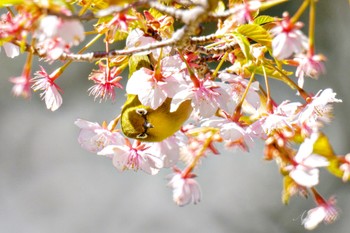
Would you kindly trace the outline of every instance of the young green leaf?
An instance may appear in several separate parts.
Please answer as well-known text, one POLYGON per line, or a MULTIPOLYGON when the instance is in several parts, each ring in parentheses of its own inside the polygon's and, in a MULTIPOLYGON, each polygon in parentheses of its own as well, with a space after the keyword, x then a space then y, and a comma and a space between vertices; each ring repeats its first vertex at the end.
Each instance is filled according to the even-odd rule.
POLYGON ((269 33, 262 27, 256 24, 246 24, 238 27, 236 30, 238 32, 247 38, 252 40, 263 45, 264 45, 270 49, 271 47, 271 43, 272 39, 269 33))

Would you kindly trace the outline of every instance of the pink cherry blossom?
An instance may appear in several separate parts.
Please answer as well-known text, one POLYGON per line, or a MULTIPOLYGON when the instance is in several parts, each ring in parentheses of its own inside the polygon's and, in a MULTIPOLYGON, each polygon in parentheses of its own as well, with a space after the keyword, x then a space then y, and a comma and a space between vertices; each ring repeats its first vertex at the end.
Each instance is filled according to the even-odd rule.
MULTIPOLYGON (((152 37, 145 36, 145 33, 140 29, 136 28, 130 32, 126 40, 126 47, 129 48, 135 48, 140 47, 157 42, 157 40, 152 37)), ((155 49, 137 53, 133 54, 140 55, 146 55, 152 53, 153 57, 157 60, 162 52, 163 56, 167 55, 170 53, 171 49, 170 47, 162 47, 164 48, 155 49)))
POLYGON ((143 171, 149 174, 154 175, 158 173, 159 169, 163 167, 163 159, 155 155, 151 153, 153 152, 149 150, 150 146, 143 144, 136 140, 131 144, 128 139, 125 139, 125 143, 121 145, 109 145, 104 148, 97 153, 100 155, 104 155, 112 158, 113 164, 119 171, 123 171, 128 169, 137 170, 141 169, 143 171))
POLYGON ((347 182, 349 180, 350 176, 350 153, 348 154, 343 157, 343 161, 341 165, 340 164, 339 168, 342 172, 343 170, 343 174, 342 178, 343 182, 347 182))
MULTIPOLYGON (((241 100, 244 93, 248 86, 248 80, 246 80, 240 76, 225 72, 221 72, 218 77, 224 82, 228 83, 229 84, 231 88, 229 92, 230 95, 235 103, 239 103, 241 100)), ((255 81, 250 86, 247 93, 242 107, 244 112, 253 113, 258 109, 261 104, 260 96, 257 92, 259 91, 259 82, 255 81)))
POLYGON ((21 11, 21 13, 14 16, 9 12, 5 14, 2 14, 0 20, 0 39, 2 39, 6 38, 5 42, 6 41, 10 41, 14 39, 16 39, 20 41, 24 39, 28 34, 28 31, 31 30, 33 26, 36 19, 36 16, 33 15, 28 12, 24 11, 21 11))
POLYGON ((331 104, 333 103, 342 102, 342 100, 335 98, 336 94, 330 87, 324 90, 320 90, 302 110, 299 115, 298 119, 298 123, 304 127, 307 127, 311 129, 315 126, 321 122, 329 122, 331 118, 331 114, 333 109, 331 104))
POLYGON ((45 60, 49 61, 53 61, 59 59, 61 55, 65 52, 68 53, 69 51, 70 46, 65 43, 62 39, 63 38, 47 38, 46 40, 40 41, 36 43, 36 47, 40 54, 45 54, 45 60))
POLYGON ((93 70, 89 77, 90 80, 94 81, 95 85, 89 88, 90 93, 88 94, 91 95, 95 95, 94 99, 100 98, 100 103, 103 99, 106 100, 109 98, 114 101, 116 95, 115 92, 115 88, 123 88, 123 86, 118 82, 122 80, 122 77, 117 75, 121 74, 119 73, 122 71, 117 68, 119 67, 111 67, 111 68, 106 66, 101 63, 99 63, 99 69, 97 70, 93 70))
POLYGON ((261 126, 266 134, 269 135, 274 131, 277 130, 284 130, 287 128, 291 130, 292 132, 294 129, 293 124, 298 115, 297 116, 298 110, 302 105, 301 103, 297 102, 284 101, 272 111, 274 112, 266 116, 259 119, 260 122, 261 120, 261 126))
POLYGON ((270 30, 270 32, 274 37, 272 41, 273 55, 274 56, 281 60, 290 57, 294 53, 300 53, 308 47, 308 40, 306 36, 299 29, 303 26, 302 23, 297 23, 293 24, 290 19, 288 14, 284 12, 282 21, 277 22, 277 26, 270 30))
POLYGON ((178 161, 179 159, 179 154, 180 148, 178 139, 174 136, 172 136, 160 142, 154 143, 149 143, 147 144, 151 147, 147 150, 152 154, 156 155, 159 157, 163 159, 163 167, 166 167, 165 168, 174 166, 178 161))
POLYGON ((176 93, 173 97, 170 110, 171 112, 175 111, 182 102, 189 99, 192 100, 192 105, 196 114, 197 114, 203 117, 210 117, 215 114, 218 108, 220 108, 227 112, 232 111, 233 107, 233 102, 229 95, 225 89, 231 88, 226 84, 219 82, 215 82, 208 79, 203 80, 198 80, 198 84, 191 83, 184 87, 184 89, 176 93))
POLYGON ((109 43, 113 43, 116 39, 125 38, 129 30, 129 29, 128 25, 133 21, 139 19, 135 16, 129 15, 122 12, 118 13, 114 13, 113 17, 110 21, 104 22, 103 22, 96 27, 96 28, 100 34, 106 33, 106 39, 109 43))
POLYGON ((10 78, 10 82, 14 84, 13 88, 12 89, 12 93, 16 96, 21 96, 25 98, 29 98, 31 95, 31 88, 30 81, 31 79, 29 74, 26 74, 26 72, 23 72, 23 74, 21 76, 15 77, 10 78))
POLYGON ((220 129, 220 133, 221 137, 225 140, 226 144, 227 147, 231 149, 232 147, 237 146, 246 151, 248 151, 249 148, 252 144, 253 140, 250 134, 248 133, 247 132, 245 128, 241 126, 237 123, 228 118, 227 119, 223 118, 215 117, 215 116, 208 119, 204 119, 202 125, 202 126, 215 127, 220 129))
POLYGON ((180 85, 176 78, 172 76, 165 77, 157 71, 153 71, 146 68, 141 68, 133 73, 128 82, 126 86, 126 93, 131 94, 138 95, 139 100, 143 105, 151 107, 152 109, 156 109, 165 101, 167 97, 172 98, 180 89, 180 85))
POLYGON ((35 83, 31 86, 34 91, 42 90, 43 91, 40 95, 45 101, 46 107, 52 111, 56 110, 61 106, 62 102, 62 98, 59 92, 61 90, 54 81, 55 75, 50 75, 46 72, 44 68, 40 66, 41 70, 36 72, 35 77, 31 80, 35 83))
POLYGON ((201 198, 201 194, 200 187, 196 180, 194 179, 194 175, 190 175, 185 177, 182 176, 180 172, 175 172, 169 176, 169 180, 168 186, 172 188, 173 190, 173 199, 176 204, 180 206, 183 206, 192 203, 196 204, 200 202, 201 198))
POLYGON ((49 15, 42 18, 40 22, 39 26, 35 34, 35 36, 40 42, 49 39, 61 38, 67 45, 77 45, 84 40, 85 36, 84 32, 84 28, 81 23, 77 20, 66 20, 53 15, 49 15))
MULTIPOLYGON (((19 55, 20 53, 19 48, 18 46, 11 43, 5 43, 4 42, 3 47, 5 51, 6 55, 7 56, 11 58, 13 58, 19 55)), ((0 48, 1 50, 1 46, 0 48)))
POLYGON ((131 24, 129 23, 138 19, 136 16, 129 15, 121 12, 119 13, 115 13, 113 16, 112 20, 108 23, 109 25, 114 27, 114 30, 121 30, 125 32, 128 32, 128 24, 131 24))
POLYGON ((109 145, 114 145, 123 144, 124 138, 119 132, 111 131, 105 126, 101 126, 95 122, 91 122, 80 119, 76 119, 75 123, 80 129, 79 135, 78 137, 78 141, 82 148, 93 153, 96 153, 100 151, 104 148, 109 145))
POLYGON ((305 187, 313 187, 319 183, 319 172, 318 167, 326 167, 329 165, 329 161, 324 157, 313 153, 313 148, 314 144, 319 137, 318 133, 313 133, 310 138, 306 138, 302 144, 301 144, 297 153, 293 159, 293 164, 286 167, 286 170, 289 170, 289 176, 298 184, 305 187))
POLYGON ((218 29, 216 33, 219 34, 229 33, 238 25, 244 24, 252 20, 252 13, 260 8, 262 2, 253 0, 251 1, 245 1, 242 3, 237 3, 229 9, 234 12, 236 12, 229 17, 229 18, 224 21, 222 26, 218 29))
POLYGON ((307 216, 302 220, 302 223, 307 230, 312 230, 316 228, 322 221, 328 224, 334 222, 337 218, 339 214, 337 209, 335 206, 336 201, 335 198, 330 198, 330 200, 319 203, 317 207, 312 209, 307 212, 307 216))
POLYGON ((38 27, 33 36, 37 39, 36 47, 39 51, 40 54, 46 54, 46 60, 56 60, 61 56, 63 52, 69 52, 70 47, 74 45, 78 45, 85 37, 84 29, 80 21, 76 20, 66 20, 52 15, 41 18, 40 23, 38 27))
POLYGON ((296 60, 299 64, 296 71, 296 75, 298 78, 298 85, 303 88, 304 80, 305 75, 314 79, 318 79, 318 76, 325 73, 325 67, 323 63, 326 59, 323 55, 318 54, 318 55, 309 56, 309 55, 300 54, 295 56, 294 60, 296 60))
MULTIPOLYGON (((187 69, 186 63, 183 61, 179 55, 180 54, 174 54, 176 55, 168 56, 164 57, 161 61, 161 65, 162 73, 165 77, 170 76, 179 76, 178 78, 179 82, 181 79, 185 79, 186 72, 185 72, 187 69)), ((190 60, 188 65, 192 67, 196 67, 199 65, 190 62, 190 60)), ((186 54, 185 57, 186 59, 186 54)))

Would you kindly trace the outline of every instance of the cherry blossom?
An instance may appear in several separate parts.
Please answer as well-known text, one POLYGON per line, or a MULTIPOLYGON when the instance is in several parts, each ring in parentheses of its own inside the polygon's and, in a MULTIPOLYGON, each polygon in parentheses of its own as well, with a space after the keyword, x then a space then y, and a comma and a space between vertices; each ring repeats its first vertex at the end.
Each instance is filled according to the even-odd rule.
POLYGON ((27 35, 29 30, 33 27, 36 17, 31 14, 30 13, 25 11, 21 11, 20 14, 18 14, 14 16, 9 12, 5 14, 1 15, 0 22, 0 40, 4 38, 6 38, 5 43, 14 39, 20 40, 20 41, 24 39, 27 35))
MULTIPOLYGON (((5 43, 2 45, 4 49, 7 56, 11 58, 13 58, 19 55, 20 53, 19 48, 18 46, 11 43, 5 43)), ((0 48, 1 50, 1 46, 0 48)))
POLYGON ((318 122, 329 122, 332 115, 331 116, 332 109, 333 109, 331 104, 334 103, 342 102, 342 100, 335 98, 336 94, 331 88, 328 88, 324 90, 320 90, 316 95, 312 97, 311 101, 304 107, 300 113, 298 118, 298 122, 300 125, 307 126, 310 128, 317 126, 318 122))
POLYGON ((216 127, 220 129, 220 133, 221 137, 225 140, 226 144, 226 146, 230 148, 230 149, 234 146, 238 146, 243 149, 243 150, 248 151, 249 146, 252 145, 253 140, 250 134, 248 133, 247 132, 245 128, 241 126, 237 123, 228 118, 223 118, 215 117, 215 116, 208 119, 203 119, 202 127, 203 126, 216 127))
MULTIPOLYGON (((170 76, 175 76, 175 77, 179 76, 177 79, 180 81, 182 78, 184 81, 185 77, 187 68, 186 64, 181 58, 179 54, 174 54, 176 55, 168 56, 164 57, 161 61, 161 67, 162 73, 165 77, 170 76)), ((197 64, 193 63, 192 63, 190 59, 192 59, 194 55, 184 55, 185 58, 191 58, 187 60, 186 61, 190 67, 197 68, 198 66, 197 64)))
POLYGON ((198 80, 198 83, 195 84, 192 82, 189 84, 182 90, 176 93, 173 97, 170 110, 171 112, 175 111, 182 102, 188 99, 192 99, 192 105, 196 113, 203 117, 209 117, 215 114, 218 108, 220 108, 228 112, 232 111, 233 107, 233 102, 229 95, 225 89, 229 89, 228 85, 223 83, 210 81, 208 78, 204 80, 198 80))
POLYGON ((140 169, 145 172, 149 174, 154 175, 158 173, 159 169, 163 167, 163 160, 157 155, 152 154, 152 151, 149 150, 150 146, 143 144, 136 140, 131 144, 126 138, 124 144, 116 145, 109 145, 104 148, 98 152, 98 155, 104 155, 108 157, 112 157, 113 164, 119 171, 123 171, 127 169, 138 170, 140 169))
POLYGON ((241 25, 252 20, 252 13, 260 8, 262 2, 258 1, 253 1, 255 0, 251 1, 245 2, 241 3, 237 3, 233 5, 231 9, 235 13, 224 21, 222 25, 219 25, 219 28, 216 33, 221 34, 223 34, 229 32, 237 25, 241 25))
POLYGON ((134 72, 128 81, 126 88, 126 93, 137 95, 141 103, 146 106, 150 106, 152 109, 156 109, 165 101, 167 97, 172 97, 178 92, 180 87, 179 83, 175 77, 171 76, 165 77, 159 72, 150 70, 146 68, 142 68, 134 72))
POLYGON ((96 153, 100 151, 104 148, 109 145, 119 145, 124 143, 124 137, 118 132, 109 130, 106 124, 102 126, 95 122, 92 122, 80 119, 78 119, 74 122, 80 129, 79 135, 78 137, 78 141, 82 148, 93 153, 96 153))
POLYGON ((59 92, 61 90, 54 81, 55 75, 49 75, 45 70, 43 67, 40 67, 41 70, 36 72, 34 77, 31 81, 35 83, 31 86, 34 91, 42 90, 43 91, 40 95, 45 101, 46 107, 52 111, 55 111, 61 106, 62 102, 62 98, 59 92))
POLYGON ((298 78, 298 85, 303 88, 304 80, 305 75, 314 79, 317 79, 320 74, 324 74, 325 72, 325 67, 323 63, 326 59, 323 55, 318 54, 318 55, 309 56, 309 55, 300 54, 295 56, 294 60, 296 60, 299 64, 296 71, 296 75, 298 78))
POLYGON ((110 21, 105 22, 101 22, 103 23, 97 25, 96 29, 101 33, 107 33, 106 38, 107 36, 106 40, 110 43, 113 43, 116 39, 125 38, 128 35, 125 33, 128 33, 129 29, 128 25, 133 21, 139 19, 135 16, 134 16, 127 14, 120 12, 122 13, 115 13, 110 21), (125 34, 124 38, 123 32, 125 34))
POLYGON ((16 96, 22 96, 25 98, 29 98, 31 95, 31 86, 30 82, 31 78, 29 75, 24 72, 23 73, 21 76, 15 77, 10 78, 10 82, 14 84, 13 88, 12 89, 12 93, 16 96))
MULTIPOLYGON (((21 75, 10 79, 14 96, 31 96, 30 84, 33 91, 40 91, 40 96, 51 111, 57 110, 62 104, 61 90, 57 84, 57 79, 74 62, 89 62, 99 66, 86 77, 72 74, 70 78, 87 79, 93 82, 87 93, 100 101, 110 99, 115 100, 117 91, 127 96, 123 106, 111 106, 118 116, 108 124, 78 119, 74 123, 79 129, 78 142, 84 150, 109 158, 117 171, 140 170, 155 176, 162 168, 173 168, 173 173, 169 176, 168 185, 172 190, 173 201, 180 206, 201 201, 201 191, 194 172, 206 162, 205 158, 220 154, 222 147, 230 151, 239 148, 246 152, 261 140, 264 144, 264 159, 275 161, 283 178, 282 200, 285 204, 296 192, 305 197, 313 196, 317 206, 309 211, 302 222, 306 229, 314 229, 320 222, 331 223, 339 216, 334 197, 325 201, 315 188, 319 183, 319 174, 322 167, 345 182, 350 179, 350 154, 337 156, 330 144, 331 140, 320 130, 324 123, 331 122, 333 103, 342 102, 330 87, 313 94, 303 87, 307 77, 315 79, 325 72, 323 55, 315 53, 316 0, 304 0, 290 18, 288 11, 279 19, 263 11, 286 1, 270 1, 256 0, 234 1, 200 0, 158 1, 65 0, 53 1, 41 0, 31 1, 17 0, 0 3, 1 11, 8 11, 0 17, 0 45, 11 58, 27 52, 28 56, 21 75), (298 92, 299 102, 285 97, 284 89, 275 91, 274 81, 298 92), (32 75, 32 67, 37 65, 35 58, 51 66, 59 66, 54 72, 48 73, 41 65, 39 70, 32 75), (308 13, 308 39, 301 30, 305 12, 308 13), (296 67, 295 75, 298 80, 294 81, 291 66, 296 67), (89 41, 78 47, 73 48, 85 40, 85 34, 89 41), (129 77, 123 77, 129 69, 129 77), (168 137, 167 130, 173 135, 168 137)), ((71 79, 64 77, 62 81, 71 79)))
POLYGON ((277 26, 270 30, 270 32, 274 37, 272 41, 273 53, 274 56, 281 60, 290 57, 294 53, 300 53, 307 48, 308 44, 308 40, 306 36, 299 29, 303 26, 302 23, 297 23, 293 24, 290 20, 288 13, 284 13, 282 21, 277 22, 277 26))
POLYGON ((48 38, 44 40, 37 42, 36 45, 37 50, 42 54, 46 54, 46 55, 45 59, 48 61, 53 61, 59 59, 61 55, 65 52, 69 52, 69 46, 60 38, 48 38))
POLYGON ((319 203, 317 207, 312 209, 307 212, 307 216, 302 220, 302 223, 307 230, 312 230, 316 228, 318 224, 322 222, 323 221, 328 224, 333 222, 337 219, 338 215, 338 212, 336 207, 335 206, 336 201, 335 198, 330 198, 330 200, 319 203))
POLYGON ((74 45, 78 45, 85 38, 84 29, 80 21, 76 20, 67 20, 60 18, 56 16, 50 15, 51 16, 46 16, 41 19, 39 26, 35 32, 34 37, 38 39, 36 46, 40 53, 49 55, 45 58, 48 60, 56 60, 61 56, 63 52, 69 52, 70 47, 74 45))
MULTIPOLYGON (((228 83, 230 85, 231 89, 229 89, 229 93, 231 97, 235 103, 239 103, 240 102, 243 95, 248 86, 248 80, 243 79, 241 76, 225 72, 221 72, 218 77, 224 82, 228 83)), ((256 111, 259 107, 261 104, 261 102, 259 94, 257 93, 259 89, 259 83, 255 80, 250 86, 244 100, 243 107, 243 111, 250 113, 256 112, 256 111)))
POLYGON ((329 161, 324 157, 313 153, 313 148, 314 144, 319 137, 318 133, 313 133, 310 138, 306 138, 302 144, 301 144, 297 153, 293 159, 293 164, 284 168, 290 171, 289 176, 298 184, 305 187, 313 187, 319 183, 319 172, 318 167, 325 167, 329 165, 329 161))
POLYGON ((259 121, 261 121, 261 126, 265 133, 268 135, 272 134, 274 130, 282 130, 282 131, 287 128, 291 130, 292 131, 294 130, 293 123, 295 123, 295 121, 298 115, 298 110, 302 105, 301 103, 297 102, 284 101, 272 111, 274 112, 266 116, 261 118, 259 121))
POLYGON ((343 161, 343 162, 339 167, 339 168, 343 173, 342 179, 344 183, 345 182, 348 181, 350 177, 350 153, 346 155, 345 154, 343 161))
POLYGON ((195 175, 189 175, 185 177, 183 177, 181 173, 179 171, 172 174, 168 177, 170 181, 169 180, 168 186, 172 188, 173 190, 173 199, 176 204, 180 206, 183 206, 192 203, 196 204, 200 202, 201 198, 201 194, 200 187, 196 180, 194 179, 195 175))
MULTIPOLYGON (((146 36, 144 32, 140 29, 136 28, 130 32, 126 40, 126 48, 135 48, 140 47, 157 42, 157 40, 152 37, 146 36)), ((155 49, 147 51, 135 53, 137 55, 146 55, 152 53, 153 56, 157 61, 161 53, 164 55, 168 55, 170 53, 171 49, 169 46, 158 49, 155 49)))
POLYGON ((35 34, 35 36, 40 42, 49 39, 61 38, 66 44, 71 45, 77 45, 85 39, 84 29, 80 21, 76 20, 65 20, 53 15, 48 16, 44 17, 40 20, 39 26, 35 34))
POLYGON ((90 74, 89 79, 93 81, 96 84, 89 88, 89 95, 95 95, 94 99, 100 98, 100 103, 103 99, 106 100, 109 98, 114 101, 116 95, 114 89, 117 88, 123 88, 123 86, 118 82, 122 80, 122 77, 117 75, 119 75, 121 71, 116 67, 109 68, 101 63, 99 63, 99 69, 94 71, 90 74))
POLYGON ((167 168, 170 167, 175 166, 179 159, 179 152, 180 148, 178 140, 180 139, 176 138, 178 137, 172 136, 160 142, 154 143, 149 143, 147 144, 151 147, 147 150, 152 154, 157 155, 163 159, 163 167, 167 168))

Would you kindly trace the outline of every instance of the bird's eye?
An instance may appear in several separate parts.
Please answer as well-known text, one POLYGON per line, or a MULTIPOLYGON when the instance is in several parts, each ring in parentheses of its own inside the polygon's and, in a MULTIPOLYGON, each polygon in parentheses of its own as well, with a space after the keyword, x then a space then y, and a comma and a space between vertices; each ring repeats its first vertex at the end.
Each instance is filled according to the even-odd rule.
POLYGON ((136 109, 136 113, 142 116, 145 116, 147 114, 147 110, 142 108, 138 109, 136 109))
POLYGON ((144 132, 142 133, 137 135, 136 138, 140 139, 144 139, 148 137, 148 134, 144 132))

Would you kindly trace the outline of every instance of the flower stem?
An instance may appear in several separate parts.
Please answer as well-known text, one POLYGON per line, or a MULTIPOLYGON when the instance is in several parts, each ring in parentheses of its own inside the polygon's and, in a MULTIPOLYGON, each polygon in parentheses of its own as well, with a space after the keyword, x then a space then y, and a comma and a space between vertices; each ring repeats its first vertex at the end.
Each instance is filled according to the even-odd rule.
POLYGON ((226 59, 228 55, 228 52, 226 52, 221 59, 220 63, 218 65, 212 75, 212 79, 215 79, 219 71, 226 59))
POLYGON ((310 3, 309 20, 309 49, 308 54, 311 58, 314 54, 315 48, 315 30, 316 12, 316 1, 314 0, 310 0, 311 4, 310 3))
POLYGON ((187 61, 183 55, 179 50, 178 53, 179 51, 179 55, 182 60, 185 64, 189 73, 190 78, 194 85, 194 87, 199 88, 200 86, 200 82, 198 78, 197 78, 192 69, 189 65, 187 61))
MULTIPOLYGON (((55 73, 55 78, 52 80, 54 80, 60 76, 64 71, 73 61, 74 60, 70 60, 68 61, 56 70, 57 73, 55 73)), ((87 50, 90 46, 94 44, 103 34, 98 34, 77 53, 80 54, 87 50)))
POLYGON ((204 154, 207 149, 208 148, 209 148, 212 141, 212 138, 216 132, 215 132, 211 129, 209 129, 211 133, 211 135, 207 138, 206 139, 202 146, 201 150, 198 153, 194 158, 192 162, 184 169, 181 175, 184 178, 188 177, 191 173, 198 163, 200 159, 204 154))
POLYGON ((315 199, 316 204, 321 205, 326 203, 326 201, 324 199, 313 186, 311 189, 311 190, 314 197, 314 201, 315 199))
POLYGON ((86 12, 88 8, 91 4, 93 1, 94 0, 91 0, 85 4, 81 10, 80 10, 78 15, 81 16, 86 12))
POLYGON ((10 7, 6 7, 6 8, 13 18, 15 15, 10 7))
POLYGON ((312 0, 304 0, 302 4, 297 11, 293 16, 291 19, 291 21, 293 24, 297 22, 298 21, 300 17, 304 12, 308 6, 310 2, 310 1, 314 1, 312 0))
POLYGON ((119 114, 114 120, 113 118, 113 122, 112 120, 108 126, 108 130, 112 132, 116 127, 121 117, 121 114, 119 114))
POLYGON ((280 69, 273 65, 269 64, 266 64, 270 67, 282 75, 281 79, 292 88, 297 90, 302 98, 307 102, 310 97, 306 92, 306 91, 301 88, 294 82, 280 69))
POLYGON ((271 100, 270 89, 268 79, 265 68, 266 67, 262 66, 262 71, 263 69, 264 77, 266 86, 267 102, 266 100, 267 111, 268 113, 272 113, 273 109, 272 101, 271 100))
MULTIPOLYGON (((25 76, 25 77, 29 77, 30 71, 31 71, 33 56, 33 51, 29 51, 29 53, 25 63, 23 74, 24 72, 25 76)), ((35 41, 33 38, 31 45, 32 46, 34 45, 35 41)))
POLYGON ((238 122, 240 117, 241 117, 241 111, 243 103, 246 97, 252 83, 255 78, 255 68, 251 75, 250 79, 244 92, 240 101, 237 105, 233 114, 232 119, 234 122, 238 122))

